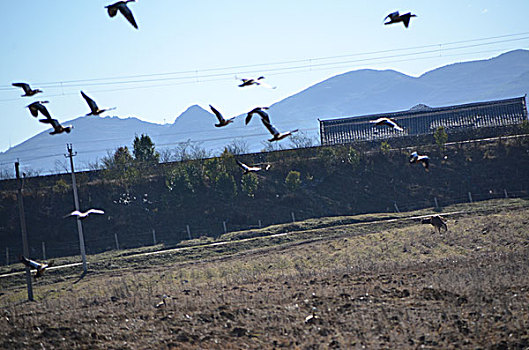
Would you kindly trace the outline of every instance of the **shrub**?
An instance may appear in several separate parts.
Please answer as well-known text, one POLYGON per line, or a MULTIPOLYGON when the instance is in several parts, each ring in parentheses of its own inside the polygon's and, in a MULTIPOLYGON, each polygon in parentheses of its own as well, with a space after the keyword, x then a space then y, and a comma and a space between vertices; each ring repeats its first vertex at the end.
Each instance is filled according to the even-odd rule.
POLYGON ((259 180, 257 176, 258 175, 251 173, 248 174, 243 176, 241 180, 241 188, 242 192, 246 194, 249 197, 253 198, 257 189, 259 184, 259 180))
POLYGON ((285 182, 287 189, 291 192, 293 192, 297 190, 301 184, 300 173, 300 172, 292 170, 293 171, 290 171, 286 177, 285 182))
POLYGON ((448 136, 443 126, 438 126, 440 127, 437 127, 434 133, 434 137, 435 141, 438 146, 440 150, 444 150, 445 145, 448 139, 448 136))

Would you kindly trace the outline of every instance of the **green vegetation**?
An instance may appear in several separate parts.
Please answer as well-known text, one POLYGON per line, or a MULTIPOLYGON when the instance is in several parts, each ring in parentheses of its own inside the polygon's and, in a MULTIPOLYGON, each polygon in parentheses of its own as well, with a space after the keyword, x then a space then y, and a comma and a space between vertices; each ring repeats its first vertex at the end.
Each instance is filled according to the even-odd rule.
POLYGON ((448 139, 448 136, 443 126, 438 126, 440 127, 437 127, 434 133, 434 138, 436 143, 439 148, 440 151, 444 151, 445 145, 448 139))
POLYGON ((293 170, 288 173, 288 174, 285 179, 285 183, 287 188, 289 192, 295 192, 299 187, 301 185, 300 172, 293 170))
POLYGON ((388 154, 391 149, 391 148, 390 144, 386 141, 383 141, 380 146, 380 149, 383 154, 388 154))
POLYGON ((241 191, 249 197, 253 198, 254 197, 259 185, 259 179, 257 175, 252 173, 250 173, 242 177, 241 182, 241 191))

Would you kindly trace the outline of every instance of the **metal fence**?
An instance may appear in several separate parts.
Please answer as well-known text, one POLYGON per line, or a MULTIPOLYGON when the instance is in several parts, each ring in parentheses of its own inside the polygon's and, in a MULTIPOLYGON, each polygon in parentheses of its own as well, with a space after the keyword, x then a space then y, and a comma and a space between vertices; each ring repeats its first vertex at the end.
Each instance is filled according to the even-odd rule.
POLYGON ((517 98, 436 108, 424 107, 407 111, 325 120, 320 121, 321 145, 329 145, 349 143, 357 141, 370 141, 398 137, 429 134, 433 133, 439 126, 443 126, 448 133, 455 132, 461 132, 481 128, 487 128, 510 125, 519 124, 528 119, 525 96, 517 98), (387 117, 396 121, 405 131, 399 131, 389 127, 380 128, 376 127, 370 122, 381 117, 387 117))

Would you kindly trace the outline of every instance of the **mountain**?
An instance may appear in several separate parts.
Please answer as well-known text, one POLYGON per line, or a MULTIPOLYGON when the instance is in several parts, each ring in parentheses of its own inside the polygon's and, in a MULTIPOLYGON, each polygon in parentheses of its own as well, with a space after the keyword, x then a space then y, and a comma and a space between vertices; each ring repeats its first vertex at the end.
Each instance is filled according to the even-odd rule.
MULTIPOLYGON (((412 77, 393 70, 380 71, 367 69, 353 71, 335 76, 312 86, 271 106, 269 113, 274 124, 281 131, 299 127, 308 137, 318 138, 319 125, 317 119, 323 119, 407 110, 413 106, 423 104, 434 107, 514 97, 529 93, 529 50, 514 50, 491 59, 452 64, 428 72, 418 77, 412 77)), ((269 135, 256 117, 248 126, 244 125, 244 115, 237 117, 234 123, 227 127, 217 128, 213 125, 216 121, 214 115, 200 106, 194 105, 178 116, 173 124, 163 125, 145 122, 135 118, 102 117, 81 117, 68 122, 75 127, 71 134, 50 136, 47 130, 0 154, 0 163, 10 163, 19 158, 23 167, 44 173, 65 170, 66 143, 73 143, 76 154, 77 169, 87 169, 90 163, 123 145, 130 145, 135 135, 148 134, 153 140, 158 150, 177 147, 180 143, 198 140, 199 146, 217 153, 232 142, 244 142, 252 152, 262 150, 269 135)), ((288 145, 289 141, 281 141, 281 145, 288 145)))

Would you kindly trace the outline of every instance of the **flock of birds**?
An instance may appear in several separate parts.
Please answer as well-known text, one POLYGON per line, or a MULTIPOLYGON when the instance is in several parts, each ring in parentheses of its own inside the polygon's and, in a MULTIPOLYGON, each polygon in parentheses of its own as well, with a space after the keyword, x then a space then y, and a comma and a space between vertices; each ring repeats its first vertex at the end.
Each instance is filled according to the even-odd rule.
MULTIPOLYGON (((38 118, 39 114, 44 117, 38 121, 45 124, 50 124, 53 129, 49 135, 69 133, 74 129, 72 125, 64 126, 52 117, 45 105, 50 101, 36 101, 26 106, 33 117, 38 118)), ((279 141, 294 134, 299 129, 281 132, 271 123, 270 116, 266 111, 269 107, 257 107, 246 113, 245 124, 249 123, 254 115, 258 116, 266 129, 272 136, 268 141, 270 142, 279 141)), ((105 6, 111 18, 116 16, 119 11, 129 23, 137 30, 138 26, 132 12, 127 4, 136 0, 124 0, 105 6)), ((387 25, 402 22, 407 29, 411 18, 417 16, 409 12, 401 15, 397 10, 385 17, 383 24, 387 25)), ((36 270, 35 278, 42 276, 45 270, 53 265, 53 260, 46 264, 42 264, 20 255, 20 261, 25 265, 36 270)), ((102 109, 98 107, 95 101, 80 90, 82 96, 90 108, 90 112, 85 116, 96 116, 108 111, 115 109, 115 107, 102 109)), ((265 76, 260 76, 256 78, 242 78, 239 87, 260 86, 271 89, 277 88, 264 82, 265 76)), ((13 86, 23 89, 24 93, 21 97, 31 97, 44 91, 38 89, 34 89, 26 82, 15 82, 13 86)), ((405 131, 395 121, 386 117, 370 121, 377 126, 388 126, 400 132, 405 131)), ((219 121, 214 127, 224 127, 234 122, 236 117, 225 118, 217 109, 210 105, 211 110, 219 121)), ((249 166, 236 159, 236 162, 243 171, 243 175, 270 169, 270 164, 263 167, 259 166, 249 166)), ((413 152, 410 157, 410 163, 421 163, 427 172, 429 167, 429 157, 413 152)), ((73 216, 83 220, 91 214, 104 214, 104 210, 94 209, 83 212, 76 210, 64 217, 69 217, 73 216)), ((438 220, 433 218, 428 222, 437 227, 438 220)))

